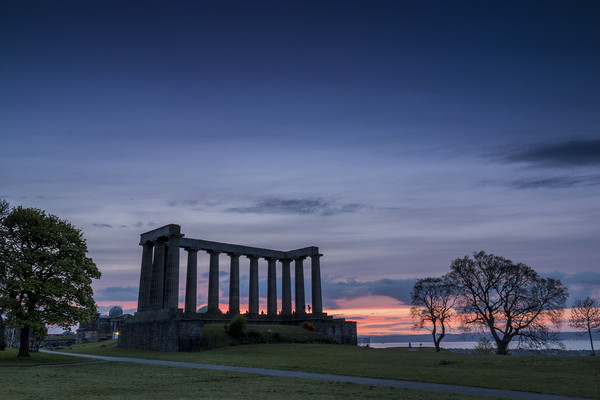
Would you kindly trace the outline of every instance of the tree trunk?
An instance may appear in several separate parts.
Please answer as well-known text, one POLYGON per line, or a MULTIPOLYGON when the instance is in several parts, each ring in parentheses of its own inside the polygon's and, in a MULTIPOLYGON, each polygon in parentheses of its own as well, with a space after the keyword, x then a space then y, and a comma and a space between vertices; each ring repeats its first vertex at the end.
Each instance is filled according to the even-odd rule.
POLYGON ((434 341, 436 352, 440 352, 440 344, 442 340, 445 335, 443 332, 439 337, 435 338, 434 336, 434 341))
POLYGON ((0 314, 0 351, 5 350, 7 343, 6 345, 5 331, 5 327, 2 316, 0 314))
POLYGON ((509 354, 508 349, 508 342, 501 341, 497 341, 496 343, 497 345, 497 349, 496 354, 499 355, 505 355, 509 354))
POLYGON ((592 335, 591 333, 591 329, 588 328, 588 333, 590 340, 592 352, 591 355, 594 356, 595 356, 595 352, 594 348, 592 335))
POLYGON ((23 327, 20 331, 20 346, 19 350, 18 357, 28 357, 30 356, 29 351, 29 345, 30 329, 27 327, 23 327))
POLYGON ((434 351, 438 352, 440 351, 439 342, 436 337, 436 329, 434 324, 434 327, 432 331, 432 335, 434 344, 436 350, 434 351))

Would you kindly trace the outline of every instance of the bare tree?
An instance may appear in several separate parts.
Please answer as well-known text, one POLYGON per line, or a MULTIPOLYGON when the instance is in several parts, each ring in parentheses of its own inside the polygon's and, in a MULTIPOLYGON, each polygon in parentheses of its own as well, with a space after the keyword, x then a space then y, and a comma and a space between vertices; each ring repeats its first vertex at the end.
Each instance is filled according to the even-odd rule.
POLYGON ((452 261, 450 276, 455 283, 460 294, 459 303, 463 327, 479 326, 483 330, 489 330, 496 343, 496 354, 508 354, 508 346, 513 338, 518 337, 519 341, 537 347, 559 342, 558 335, 549 330, 549 323, 560 325, 568 293, 567 288, 558 280, 540 277, 532 268, 522 263, 514 263, 510 260, 481 251, 473 253, 473 258, 466 256, 452 261))
POLYGON ((431 331, 436 352, 440 352, 440 343, 445 336, 449 325, 450 320, 455 313, 452 308, 456 299, 456 287, 446 276, 442 278, 426 278, 417 280, 411 293, 412 304, 416 306, 411 308, 411 316, 417 321, 413 327, 417 329, 427 329, 431 331))
POLYGON ((590 354, 595 356, 594 344, 593 346, 592 330, 596 330, 600 329, 600 300, 592 298, 588 296, 586 299, 575 299, 571 312, 571 318, 568 323, 575 328, 587 331, 590 340, 592 353, 590 354))

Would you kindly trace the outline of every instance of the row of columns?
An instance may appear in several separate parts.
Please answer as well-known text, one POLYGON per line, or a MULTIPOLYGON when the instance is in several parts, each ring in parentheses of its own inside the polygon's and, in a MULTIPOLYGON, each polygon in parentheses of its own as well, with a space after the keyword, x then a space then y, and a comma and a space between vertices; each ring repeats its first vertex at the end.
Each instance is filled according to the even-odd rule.
MULTIPOLYGON (((178 309, 179 259, 180 236, 172 236, 167 238, 162 237, 142 244, 143 248, 138 305, 138 311, 162 309, 178 309)), ((295 309, 297 314, 305 313, 304 262, 307 256, 301 256, 290 259, 282 259, 245 255, 249 260, 249 313, 255 315, 259 313, 259 285, 258 262, 259 258, 265 258, 268 264, 267 275, 267 315, 277 315, 277 260, 282 263, 282 315, 292 315, 291 276, 291 262, 294 261, 295 273, 295 309)), ((197 249, 184 248, 187 252, 187 261, 185 303, 185 313, 195 313, 197 306, 197 249)), ((209 250, 209 254, 208 313, 219 313, 219 256, 222 252, 209 250)), ((226 253, 230 258, 229 313, 240 314, 239 261, 242 254, 226 253)), ((320 265, 321 254, 310 255, 311 262, 312 313, 322 314, 322 299, 320 265)))

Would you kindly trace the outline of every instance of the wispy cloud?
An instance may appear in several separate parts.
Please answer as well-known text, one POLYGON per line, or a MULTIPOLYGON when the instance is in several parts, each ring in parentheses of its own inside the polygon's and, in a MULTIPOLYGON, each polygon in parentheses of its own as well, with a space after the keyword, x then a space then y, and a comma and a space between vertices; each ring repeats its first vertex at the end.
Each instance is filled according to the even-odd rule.
POLYGON ((291 199, 277 198, 269 198, 258 201, 253 205, 245 207, 236 207, 230 208, 226 211, 241 213, 268 214, 287 214, 306 215, 310 214, 333 215, 344 213, 353 213, 358 211, 366 206, 356 203, 338 205, 335 200, 326 200, 322 198, 291 199))
POLYGON ((399 328, 406 329, 407 324, 408 326, 412 325, 411 323, 401 322, 395 322, 397 323, 377 324, 366 324, 361 327, 364 328, 368 328, 372 329, 377 328, 399 328))
POLYGON ((183 207, 181 206, 188 207, 193 207, 201 203, 197 200, 183 200, 177 201, 173 200, 168 202, 168 206, 172 208, 173 207, 183 207))
POLYGON ((600 185, 600 176, 574 176, 573 177, 567 176, 539 178, 531 178, 515 180, 510 183, 510 186, 515 189, 555 189, 576 187, 583 186, 593 186, 600 185))
POLYGON ((155 223, 149 222, 147 223, 137 222, 130 225, 124 224, 115 225, 111 224, 103 223, 94 223, 90 224, 94 227, 99 228, 113 229, 111 228, 119 228, 123 229, 132 228, 140 229, 146 227, 151 227, 155 226, 155 223))
POLYGON ((113 226, 109 224, 101 223, 93 223, 92 226, 99 228, 113 228, 113 226))
POLYGON ((529 163, 545 167, 586 166, 600 165, 600 140, 596 139, 587 139, 585 140, 573 140, 552 144, 544 144, 531 147, 506 156, 505 160, 511 162, 522 162, 529 163))
POLYGON ((134 301, 138 299, 138 287, 130 286, 112 286, 97 290, 94 295, 94 299, 97 301, 134 301))

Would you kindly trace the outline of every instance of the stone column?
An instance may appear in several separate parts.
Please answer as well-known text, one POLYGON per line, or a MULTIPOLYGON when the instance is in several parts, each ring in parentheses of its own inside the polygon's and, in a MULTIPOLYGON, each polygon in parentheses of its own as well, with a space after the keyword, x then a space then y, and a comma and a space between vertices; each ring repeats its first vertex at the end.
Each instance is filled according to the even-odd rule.
POLYGON ((186 248, 188 254, 187 261, 186 286, 185 301, 185 313, 196 313, 197 307, 197 254, 198 250, 186 248))
POLYGON ((229 253, 230 261, 230 270, 229 293, 229 314, 240 314, 239 305, 239 259, 240 255, 233 253, 229 253))
POLYGON ((276 269, 276 258, 267 258, 268 264, 268 272, 267 305, 267 314, 270 316, 277 316, 277 292, 276 269))
POLYGON ((291 315, 292 310, 291 299, 291 284, 290 267, 291 259, 281 259, 282 267, 282 315, 291 315))
POLYGON ((219 306, 219 256, 220 252, 216 251, 208 251, 210 256, 209 275, 208 302, 207 313, 220 313, 219 306))
POLYGON ((180 241, 180 236, 170 236, 167 244, 165 274, 165 292, 164 309, 178 310, 179 282, 179 267, 180 249, 179 245, 180 241))
POLYGON ((250 268, 249 291, 249 314, 254 315, 258 315, 259 311, 259 290, 258 267, 258 257, 254 256, 247 256, 250 261, 250 268))
POLYGON ((312 314, 322 314, 322 295, 321 284, 320 265, 320 261, 319 259, 323 254, 311 255, 311 276, 312 298, 312 314))
POLYGON ((164 238, 158 238, 154 244, 154 253, 152 274, 151 297, 151 308, 157 310, 163 308, 164 300, 164 283, 165 261, 165 242, 164 238))
POLYGON ((139 289, 138 306, 138 312, 145 311, 149 309, 151 305, 151 293, 152 279, 153 243, 151 242, 146 242, 142 244, 143 247, 139 289))
POLYGON ((303 261, 306 257, 302 256, 295 259, 295 312, 298 314, 305 314, 305 297, 303 265, 303 261))

